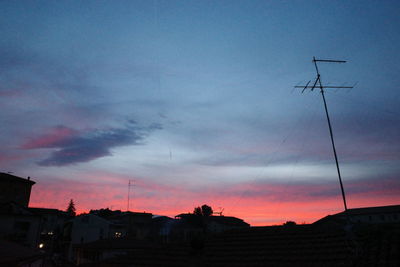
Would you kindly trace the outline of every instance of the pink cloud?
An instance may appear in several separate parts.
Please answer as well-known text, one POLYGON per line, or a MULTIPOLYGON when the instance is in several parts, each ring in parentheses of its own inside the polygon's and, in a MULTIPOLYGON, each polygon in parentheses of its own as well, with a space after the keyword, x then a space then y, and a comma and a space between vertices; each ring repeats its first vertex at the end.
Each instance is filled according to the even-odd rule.
POLYGON ((21 147, 25 149, 48 148, 55 148, 47 158, 36 163, 41 166, 60 166, 71 165, 91 161, 98 158, 112 155, 110 150, 115 147, 133 145, 142 145, 144 141, 153 131, 162 129, 161 125, 157 123, 153 123, 147 126, 140 126, 131 121, 120 128, 92 129, 88 129, 84 131, 78 131, 62 126, 55 127, 48 133, 32 139, 21 147))
POLYGON ((48 148, 56 146, 65 140, 72 137, 77 135, 78 133, 77 131, 63 126, 56 126, 58 127, 53 128, 47 133, 43 135, 34 138, 30 140, 21 146, 24 150, 25 149, 48 148))

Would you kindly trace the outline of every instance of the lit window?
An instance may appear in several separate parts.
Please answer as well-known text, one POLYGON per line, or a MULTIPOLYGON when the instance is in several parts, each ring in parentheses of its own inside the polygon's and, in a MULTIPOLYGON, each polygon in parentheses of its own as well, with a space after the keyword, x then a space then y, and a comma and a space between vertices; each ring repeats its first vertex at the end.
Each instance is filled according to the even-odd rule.
POLYGON ((42 244, 41 242, 39 245, 39 248, 43 248, 44 246, 43 242, 42 244))

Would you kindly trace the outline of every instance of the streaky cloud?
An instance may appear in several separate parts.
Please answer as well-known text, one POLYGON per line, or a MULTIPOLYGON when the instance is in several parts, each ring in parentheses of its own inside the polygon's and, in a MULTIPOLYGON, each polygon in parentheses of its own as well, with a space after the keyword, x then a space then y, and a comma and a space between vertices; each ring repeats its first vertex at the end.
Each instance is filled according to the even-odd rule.
POLYGON ((156 123, 143 127, 138 126, 131 123, 123 128, 93 129, 80 131, 63 126, 57 126, 48 133, 34 138, 20 147, 26 149, 33 149, 50 148, 57 149, 47 158, 36 163, 41 166, 63 166, 92 161, 98 158, 112 155, 110 149, 121 146, 134 145, 141 145, 146 137, 153 131, 162 129, 161 125, 156 123))

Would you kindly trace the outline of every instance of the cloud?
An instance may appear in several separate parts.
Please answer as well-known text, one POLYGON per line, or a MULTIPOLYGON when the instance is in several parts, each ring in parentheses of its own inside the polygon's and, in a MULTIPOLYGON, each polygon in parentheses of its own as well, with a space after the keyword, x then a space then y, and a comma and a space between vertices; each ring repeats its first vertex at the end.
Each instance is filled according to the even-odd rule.
POLYGON ((48 148, 57 149, 47 158, 37 163, 41 166, 62 166, 91 161, 98 158, 111 155, 110 149, 120 146, 133 145, 138 145, 143 144, 143 141, 152 131, 163 128, 158 124, 152 124, 146 127, 140 127, 131 123, 124 128, 95 129, 84 131, 79 131, 63 126, 58 126, 52 129, 47 133, 30 140, 20 147, 24 149, 35 149, 48 148))

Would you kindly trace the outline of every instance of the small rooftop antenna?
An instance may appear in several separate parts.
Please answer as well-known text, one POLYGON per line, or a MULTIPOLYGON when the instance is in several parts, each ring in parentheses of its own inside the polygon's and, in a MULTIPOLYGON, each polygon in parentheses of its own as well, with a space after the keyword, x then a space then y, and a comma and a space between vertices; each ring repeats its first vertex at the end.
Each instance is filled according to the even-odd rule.
POLYGON ((130 179, 128 183, 128 190, 127 205, 127 211, 130 211, 130 191, 131 185, 133 188, 134 184, 134 180, 132 180, 130 179))
POLYGON ((350 89, 354 86, 323 86, 321 80, 321 76, 318 67, 317 62, 326 63, 346 63, 346 61, 340 60, 320 59, 316 59, 314 56, 312 61, 315 67, 317 76, 312 86, 309 85, 311 80, 304 86, 295 86, 295 88, 302 88, 302 94, 306 89, 310 89, 312 92, 316 88, 320 89, 321 94, 323 101, 326 115, 327 119, 333 152, 336 164, 336 166, 342 195, 344 206, 345 211, 347 211, 347 205, 346 200, 345 193, 342 181, 341 176, 337 154, 334 141, 332 128, 329 115, 326 101, 324 92, 324 89, 341 89, 345 88, 350 89))
POLYGON ((213 212, 213 214, 216 214, 220 216, 223 216, 223 214, 222 214, 224 210, 224 208, 220 207, 218 207, 220 211, 218 212, 213 212))

